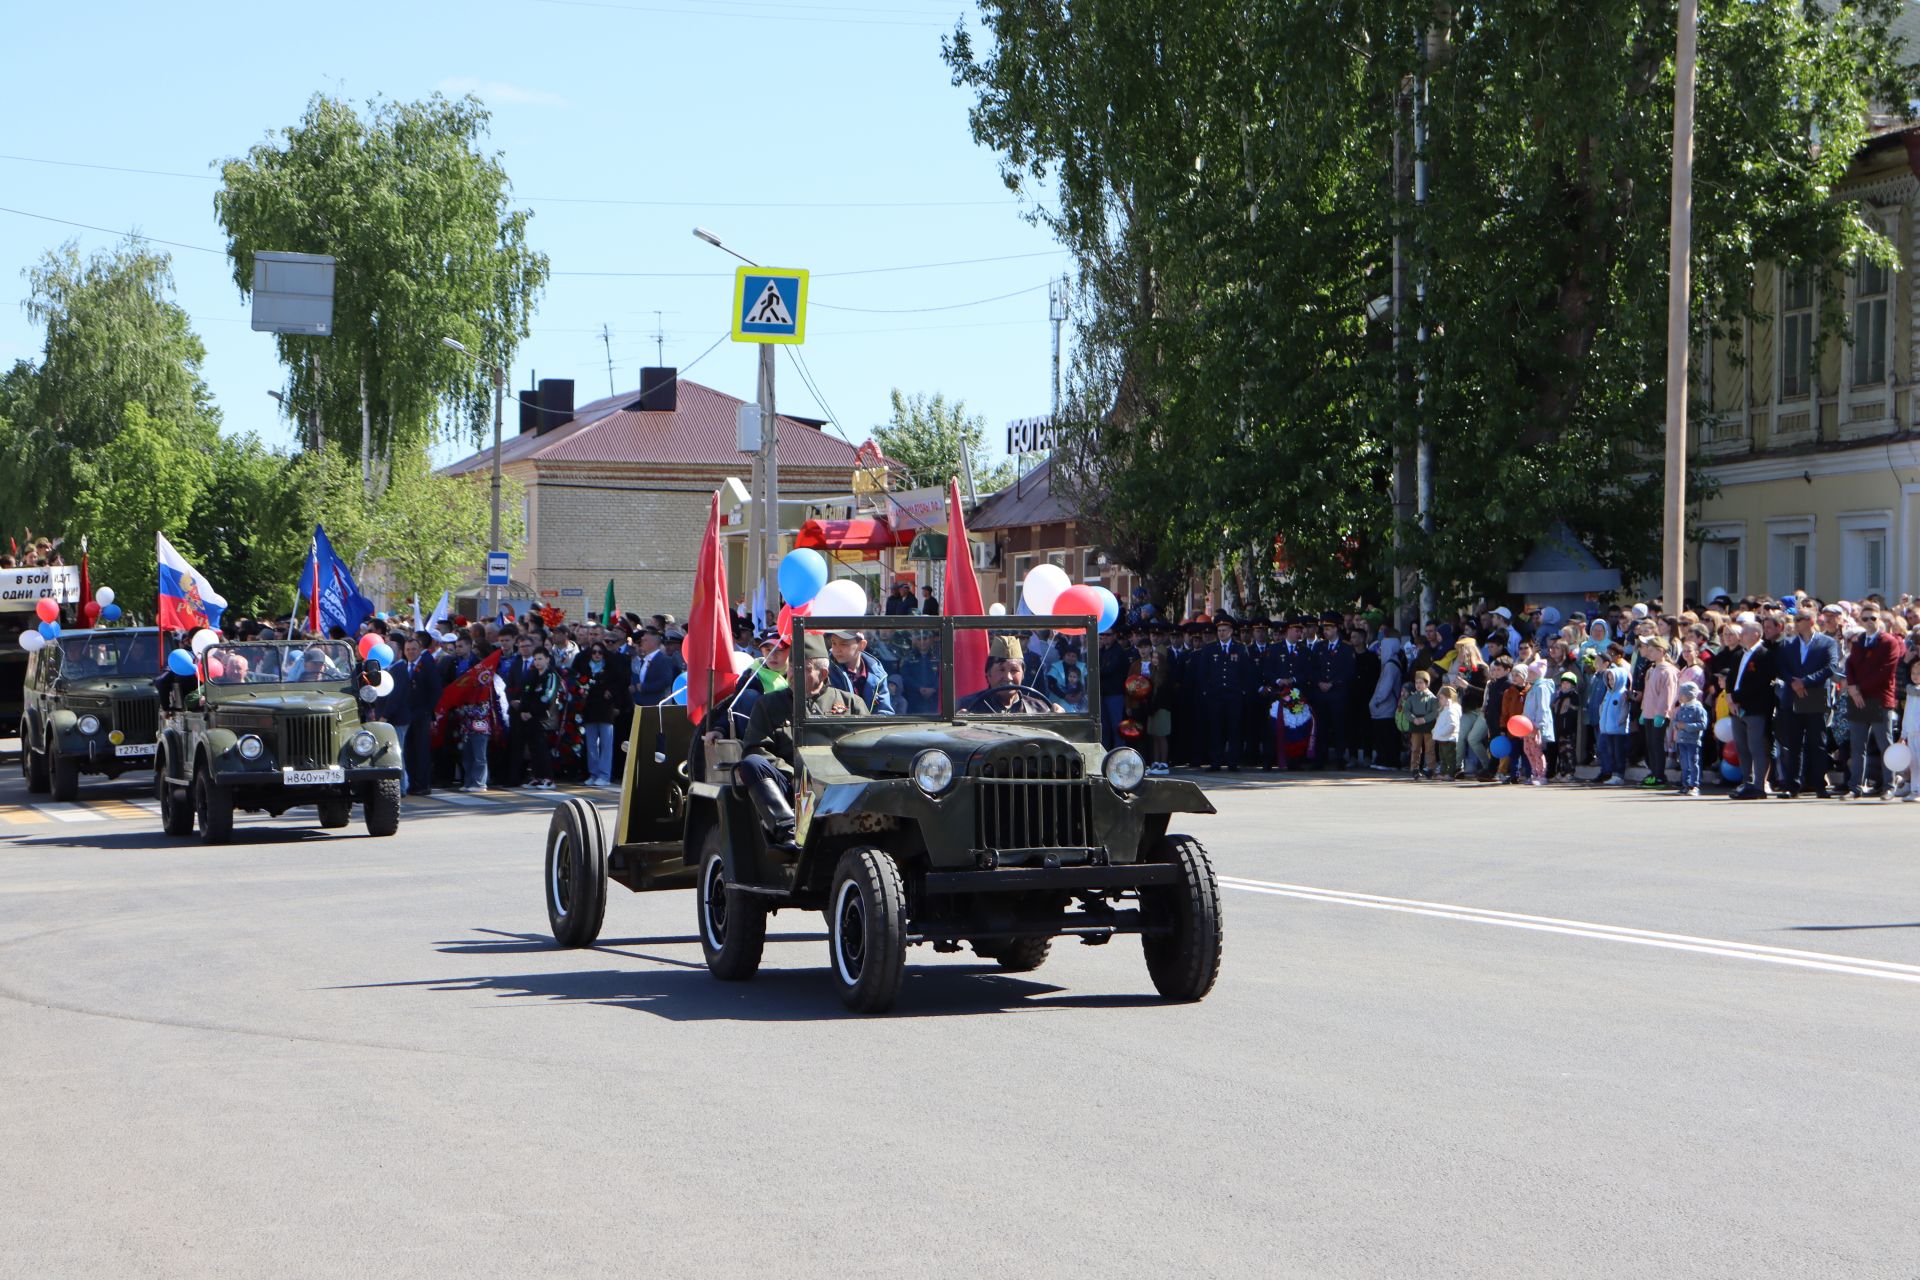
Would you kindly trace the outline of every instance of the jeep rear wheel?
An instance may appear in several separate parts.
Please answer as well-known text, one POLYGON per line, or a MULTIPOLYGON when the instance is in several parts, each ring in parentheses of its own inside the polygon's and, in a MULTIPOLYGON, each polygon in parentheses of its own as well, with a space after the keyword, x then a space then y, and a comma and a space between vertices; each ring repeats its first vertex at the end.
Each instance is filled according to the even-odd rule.
POLYGON ((699 933, 707 965, 714 977, 724 981, 743 981, 754 976, 762 960, 768 915, 763 904, 728 884, 725 873, 725 851, 718 823, 709 826, 703 839, 697 899, 699 933))
POLYGON ((597 811, 580 797, 567 797, 551 812, 547 838, 544 896, 555 942, 564 947, 589 947, 597 938, 604 919, 607 888, 606 844, 597 811))
POLYGON ((26 777, 27 790, 31 794, 46 794, 50 789, 48 761, 46 755, 33 750, 27 741, 23 739, 22 745, 23 771, 26 777))
POLYGON ((161 756, 156 759, 155 788, 164 834, 177 837, 192 834, 195 817, 193 808, 182 788, 177 786, 168 778, 165 757, 161 756))
POLYGON ((995 963, 1003 972, 1028 972, 1038 969, 1049 958, 1051 938, 1021 938, 986 941, 973 941, 971 945, 976 954, 995 963))
POLYGON ((834 874, 827 912, 830 954, 835 980, 845 1006, 858 1013, 881 1013, 892 1007, 903 981, 906 943, 906 913, 904 893, 898 867, 888 853, 875 848, 855 848, 842 855, 834 874))
POLYGON ((225 844, 231 842, 234 816, 234 797, 231 789, 213 779, 209 770, 204 763, 196 769, 194 777, 194 809, 198 821, 202 843, 225 844))
POLYGON ((400 781, 396 779, 382 779, 374 782, 369 789, 364 800, 364 811, 369 834, 378 837, 393 836, 399 828, 402 802, 400 781))
POLYGON ((1145 888, 1141 892, 1142 911, 1149 926, 1160 926, 1160 931, 1141 935, 1147 966, 1156 989, 1166 999, 1195 1002, 1206 995, 1218 977, 1222 951, 1222 928, 1219 890, 1208 857, 1198 841, 1185 835, 1162 836, 1154 848, 1152 861, 1176 865, 1180 875, 1175 884, 1145 888))
POLYGON ((322 829, 335 829, 347 826, 351 818, 351 800, 347 797, 327 797, 317 801, 318 823, 322 829))

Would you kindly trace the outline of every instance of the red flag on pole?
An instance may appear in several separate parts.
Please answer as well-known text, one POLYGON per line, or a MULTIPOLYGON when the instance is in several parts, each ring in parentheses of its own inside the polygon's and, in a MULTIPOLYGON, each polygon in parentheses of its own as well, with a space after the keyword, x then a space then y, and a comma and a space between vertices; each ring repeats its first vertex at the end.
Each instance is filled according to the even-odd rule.
POLYGON ((310 572, 307 579, 312 585, 309 601, 309 635, 313 637, 321 636, 320 584, 317 549, 317 538, 311 538, 310 543, 310 572))
MULTIPOLYGON (((985 613, 972 559, 957 480, 950 479, 948 502, 948 536, 943 611, 951 617, 977 617, 985 613)), ((953 645, 954 692, 957 701, 986 688, 985 664, 988 650, 988 633, 975 629, 955 629, 953 645)))
POLYGON ((449 713, 462 706, 484 701, 491 695, 491 684, 482 685, 483 673, 493 673, 499 665, 501 651, 497 650, 445 686, 436 706, 430 736, 431 745, 437 749, 447 740, 449 713))
POLYGON ((682 654, 686 665, 687 701, 690 721, 698 725, 714 703, 728 695, 735 681, 731 654, 732 644, 727 605, 728 597, 724 563, 719 540, 721 523, 719 493, 713 494, 709 519, 700 549, 692 604, 682 654))
POLYGON ((86 607, 93 599, 93 590, 90 579, 89 557, 85 539, 83 537, 80 570, 79 607, 84 616, 86 607))

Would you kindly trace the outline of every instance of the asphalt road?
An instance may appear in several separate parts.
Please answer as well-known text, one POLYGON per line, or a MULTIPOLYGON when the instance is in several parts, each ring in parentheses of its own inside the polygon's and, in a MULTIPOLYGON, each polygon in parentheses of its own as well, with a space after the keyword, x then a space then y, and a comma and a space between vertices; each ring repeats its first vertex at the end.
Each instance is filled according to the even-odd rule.
POLYGON ((1920 1277, 1920 860, 1913 837, 1920 806, 1723 801, 1363 780, 1221 785, 1218 816, 1191 822, 1228 880, 1225 971, 1205 1003, 1172 1007, 1154 1000, 1137 945, 1061 946, 1043 970, 1018 978, 920 949, 896 1014, 866 1019, 844 1015, 828 983, 818 917, 778 917, 761 978, 732 987, 704 973, 689 893, 614 894, 601 947, 558 951, 547 938, 538 867, 548 802, 412 805, 396 839, 248 818, 226 849, 162 838, 136 781, 84 789, 111 812, 42 821, 9 771, 0 792, 0 1276, 765 1275, 769 1276, 1920 1277))

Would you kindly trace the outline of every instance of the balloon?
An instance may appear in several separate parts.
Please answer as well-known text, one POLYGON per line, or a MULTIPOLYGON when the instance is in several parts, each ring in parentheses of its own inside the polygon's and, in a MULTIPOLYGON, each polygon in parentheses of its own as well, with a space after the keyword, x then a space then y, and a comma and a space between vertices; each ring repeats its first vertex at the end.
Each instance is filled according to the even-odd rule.
POLYGON ((103 621, 110 622, 118 621, 121 617, 123 612, 118 604, 110 602, 102 606, 100 616, 103 621))
POLYGON ((24 631, 19 637, 19 643, 21 648, 28 653, 36 652, 45 646, 46 639, 36 631, 24 631))
POLYGON ((383 670, 372 687, 374 688, 378 697, 385 697, 390 695, 394 688, 394 681, 390 672, 383 670))
MULTIPOLYGON (((1042 615, 1058 612, 1055 606, 1057 598, 1071 586, 1070 580, 1063 569, 1050 563, 1037 565, 1029 571, 1021 588, 1022 600, 1032 613, 1042 615)), ((1088 612, 1097 617, 1098 607, 1088 612)))
MULTIPOLYGON (((1101 609, 1101 602, 1091 586, 1075 585, 1067 588, 1056 596, 1047 612, 1056 613, 1065 616, 1084 616, 1097 619, 1101 609)), ((1060 628, 1061 633, 1067 635, 1083 635, 1083 629, 1060 628)))
POLYGON ((56 621, 47 621, 39 624, 37 628, 38 633, 47 639, 57 638, 61 633, 61 625, 56 621))
POLYGON ((1506 759, 1511 753, 1513 748, 1511 739, 1501 736, 1494 739, 1490 745, 1489 750, 1492 756, 1497 759, 1506 759))
POLYGON ((809 617, 812 613, 812 604, 783 606, 776 620, 776 630, 782 643, 792 645, 792 619, 796 617, 809 617))
POLYGON ((1528 737, 1533 733, 1535 727, 1531 719, 1524 715, 1516 715, 1509 718, 1507 725, 1508 732, 1516 737, 1528 737))
POLYGON ((96 602, 88 601, 82 607, 82 616, 90 625, 97 620, 101 612, 102 606, 96 602))
POLYGON ((804 604, 813 600, 829 580, 829 566, 824 556, 811 548, 798 548, 786 554, 778 564, 778 588, 789 604, 804 604))
POLYGON ((115 601, 115 593, 111 587, 103 586, 96 590, 94 599, 103 609, 115 601))
POLYGON ((865 616, 869 608, 867 593, 855 582, 847 578, 828 583, 820 589, 810 602, 813 616, 831 617, 848 616, 865 616))
POLYGON ((375 632, 369 631, 361 636, 357 644, 357 650, 360 658, 365 659, 369 656, 373 647, 380 642, 380 636, 375 632))
POLYGON ((1106 632, 1118 621, 1120 614, 1120 604, 1116 596, 1104 586, 1095 585, 1090 588, 1099 599, 1101 606, 1101 612, 1099 616, 1098 630, 1102 633, 1106 632))
POLYGON ((385 642, 379 642, 370 647, 368 651, 364 656, 372 659, 380 664, 382 668, 390 667, 395 660, 395 654, 393 648, 385 642))
POLYGON ((192 677, 195 671, 195 661, 193 656, 187 649, 175 649, 169 653, 167 665, 170 672, 179 677, 192 677))
POLYGON ((1133 740, 1137 739, 1141 736, 1142 730, 1140 726, 1136 721, 1129 719, 1123 719, 1116 727, 1116 733, 1124 739, 1133 740))
POLYGON ((1731 783, 1742 782, 1744 775, 1743 771, 1737 763, 1723 762, 1720 767, 1720 771, 1724 780, 1731 783))
POLYGON ((1735 731, 1732 717, 1720 717, 1715 723, 1713 732, 1717 740, 1723 743, 1730 743, 1734 741, 1735 731))
POLYGON ((206 666, 207 674, 210 679, 220 679, 225 673, 225 665, 219 658, 210 656, 206 660, 206 666))
POLYGON ((55 622, 59 615, 59 604, 50 598, 43 598, 38 600, 35 606, 36 615, 43 622, 55 622))
POLYGON ((189 641, 189 649, 193 657, 197 659, 220 639, 220 633, 210 628, 200 628, 194 632, 189 641))
POLYGON ((1883 753, 1883 763, 1888 771, 1895 773, 1903 773, 1913 764, 1913 751, 1906 742, 1896 742, 1889 745, 1883 753))
POLYGON ((688 698, 687 690, 688 684, 686 675, 683 671, 676 679, 671 689, 668 700, 675 705, 686 705, 688 698))
POLYGON ((1005 604, 995 602, 989 606, 987 611, 989 616, 1004 616, 1007 612, 1005 604))
POLYGON ((754 666, 757 659, 754 655, 735 649, 730 652, 730 658, 733 670, 736 676, 743 675, 754 666))

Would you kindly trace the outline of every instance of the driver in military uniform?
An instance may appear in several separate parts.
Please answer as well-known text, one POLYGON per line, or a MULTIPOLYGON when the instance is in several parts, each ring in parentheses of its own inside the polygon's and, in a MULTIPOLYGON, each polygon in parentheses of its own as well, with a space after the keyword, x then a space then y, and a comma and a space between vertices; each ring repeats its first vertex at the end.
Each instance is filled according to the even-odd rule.
MULTIPOLYGON (((795 748, 792 732, 794 685, 790 685, 761 695, 754 704, 743 741, 745 756, 734 768, 735 782, 746 791, 760 818, 770 844, 776 849, 797 850, 795 815, 793 811, 795 748)), ((859 695, 830 685, 832 662, 825 637, 818 633, 805 634, 804 667, 799 677, 804 681, 807 715, 829 717, 866 716, 870 709, 859 695)))
POLYGON ((986 666, 987 688, 961 701, 958 710, 961 714, 985 714, 1006 715, 1059 713, 1061 709, 1033 690, 1023 685, 1025 671, 1024 652, 1017 636, 997 636, 992 639, 986 666))

